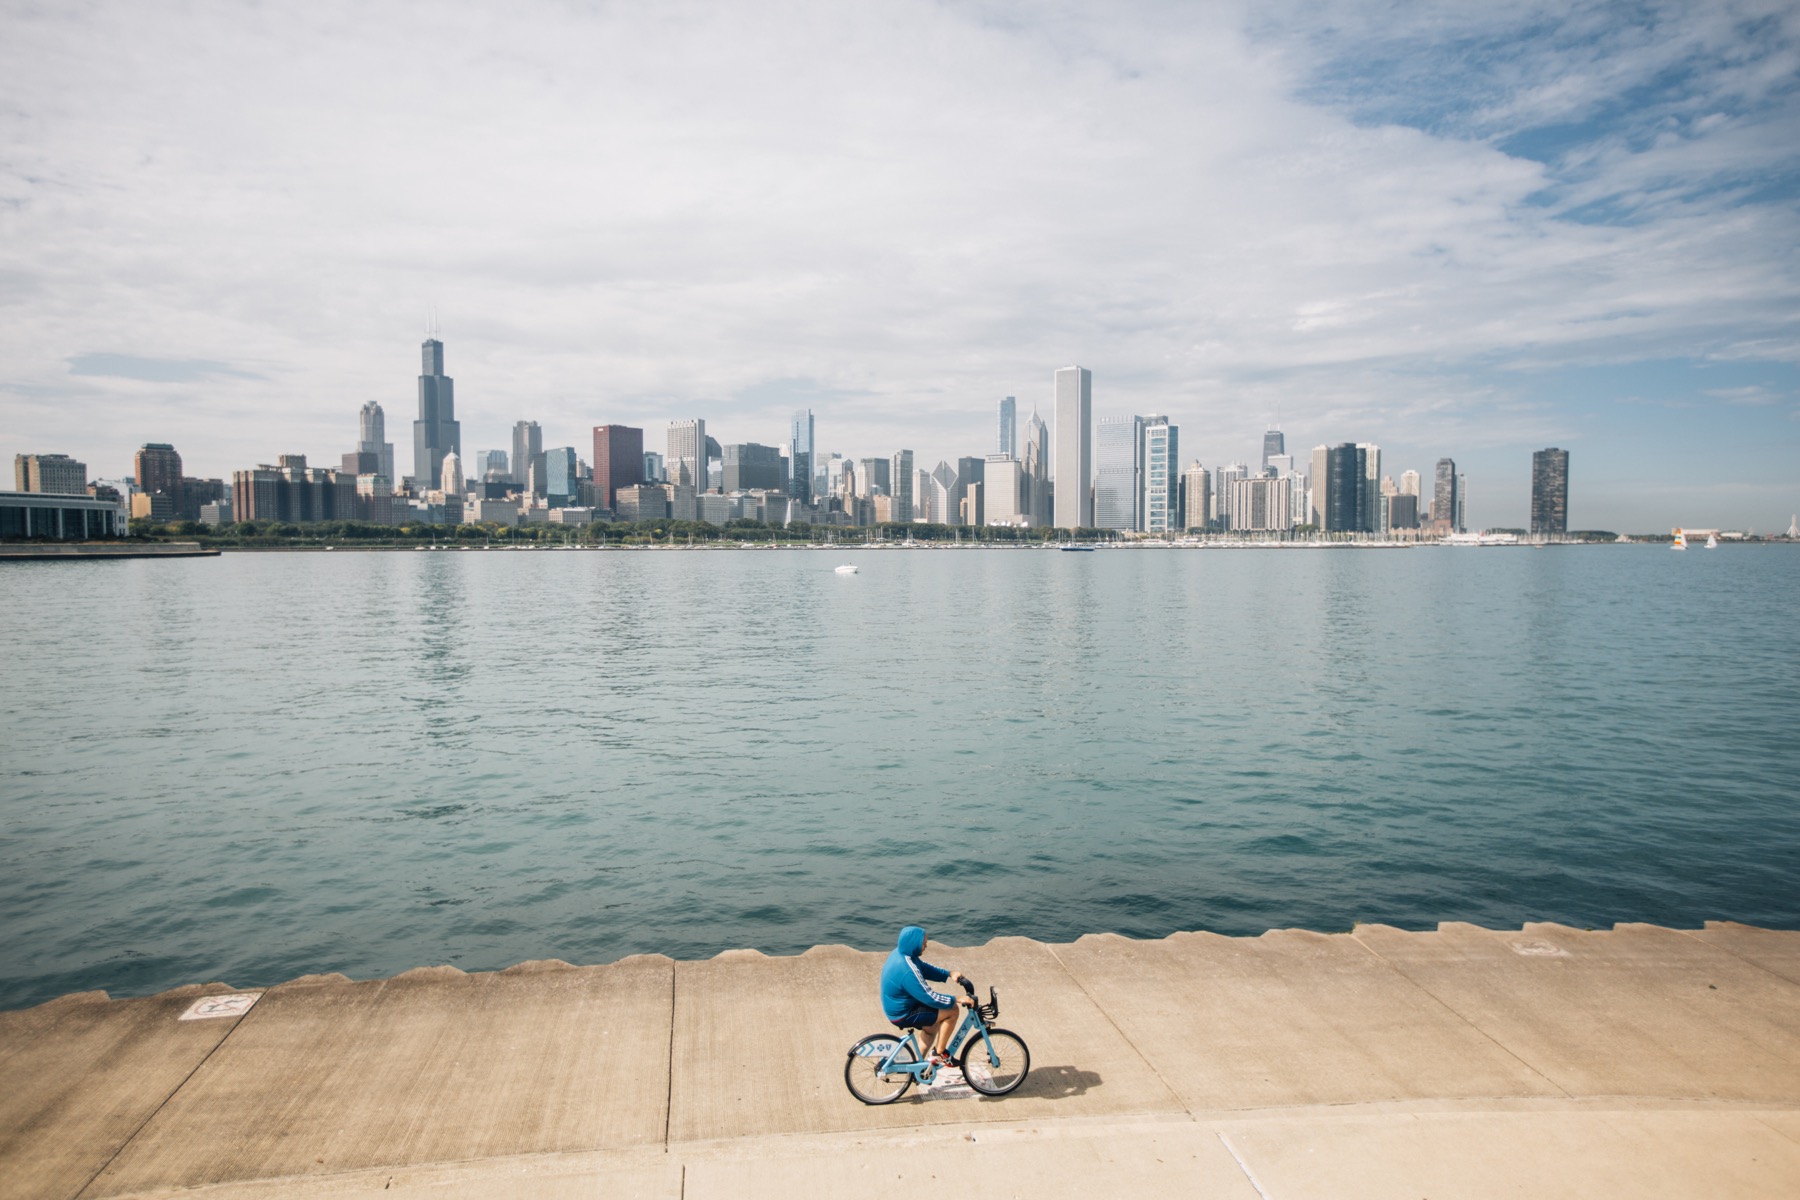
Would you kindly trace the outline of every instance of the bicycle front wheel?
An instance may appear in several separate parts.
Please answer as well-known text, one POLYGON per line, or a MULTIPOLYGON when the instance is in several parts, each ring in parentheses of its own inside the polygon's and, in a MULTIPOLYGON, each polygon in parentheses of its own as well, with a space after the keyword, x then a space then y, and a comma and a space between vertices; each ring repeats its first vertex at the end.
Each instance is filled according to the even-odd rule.
POLYGON ((965 1080, 973 1090, 986 1095, 996 1096, 1008 1094, 1024 1082, 1030 1067, 1030 1055, 1026 1044, 1012 1032, 998 1028, 987 1030, 985 1038, 979 1033, 972 1036, 961 1054, 961 1066, 965 1080))
POLYGON ((876 1034, 863 1038, 848 1051, 844 1075, 847 1088, 859 1101, 869 1105, 887 1104, 899 1099, 913 1083, 912 1074, 900 1072, 882 1073, 882 1064, 899 1049, 895 1062, 917 1062, 916 1056, 909 1048, 901 1046, 901 1038, 890 1034, 876 1034))

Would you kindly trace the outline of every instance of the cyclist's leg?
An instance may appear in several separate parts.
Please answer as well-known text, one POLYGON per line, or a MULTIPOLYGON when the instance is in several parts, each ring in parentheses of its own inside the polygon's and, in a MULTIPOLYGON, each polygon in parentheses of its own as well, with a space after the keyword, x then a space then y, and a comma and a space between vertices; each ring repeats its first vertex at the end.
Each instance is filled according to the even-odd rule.
POLYGON ((948 1043, 955 1028, 960 1009, 954 1007, 940 1012, 936 1021, 932 1028, 931 1051, 934 1055, 942 1056, 946 1055, 948 1043))

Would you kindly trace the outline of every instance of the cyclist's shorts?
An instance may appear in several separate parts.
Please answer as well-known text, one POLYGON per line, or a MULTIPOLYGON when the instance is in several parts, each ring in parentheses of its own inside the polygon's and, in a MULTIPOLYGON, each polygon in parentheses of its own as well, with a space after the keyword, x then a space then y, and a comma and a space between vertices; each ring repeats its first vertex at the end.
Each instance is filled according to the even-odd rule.
POLYGON ((919 1028, 928 1027, 935 1024, 943 1011, 929 1006, 917 1006, 899 1017, 889 1018, 892 1024, 905 1028, 919 1028))

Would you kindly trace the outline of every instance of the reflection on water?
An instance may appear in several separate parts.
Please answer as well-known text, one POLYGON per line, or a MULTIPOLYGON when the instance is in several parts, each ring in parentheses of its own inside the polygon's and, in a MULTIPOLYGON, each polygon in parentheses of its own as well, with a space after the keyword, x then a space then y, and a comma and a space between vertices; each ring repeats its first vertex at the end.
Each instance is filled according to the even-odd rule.
POLYGON ((1624 547, 1572 551, 1232 552, 859 551, 859 575, 833 574, 847 552, 238 554, 208 561, 9 565, 0 575, 6 750, 0 761, 0 1007, 92 986, 129 994, 208 978, 260 985, 319 969, 372 977, 435 961, 478 970, 546 956, 593 963, 640 950, 696 957, 741 944, 787 953, 824 941, 883 948, 898 924, 920 919, 948 943, 1015 933, 1060 940, 1107 928, 1134 935, 1390 923, 1740 919, 1787 926, 1800 920, 1789 874, 1800 848, 1789 715, 1800 710, 1800 646, 1790 615, 1800 556, 1779 547, 1684 556, 1624 547))

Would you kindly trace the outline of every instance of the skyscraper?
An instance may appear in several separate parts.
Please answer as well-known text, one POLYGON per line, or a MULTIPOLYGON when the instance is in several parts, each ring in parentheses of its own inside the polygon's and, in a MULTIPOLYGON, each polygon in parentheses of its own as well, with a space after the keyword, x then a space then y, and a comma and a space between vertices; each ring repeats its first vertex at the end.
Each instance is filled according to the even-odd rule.
POLYGON ((1178 505, 1180 486, 1178 444, 1178 429, 1164 416, 1150 415, 1143 422, 1142 479, 1139 528, 1147 532, 1164 536, 1183 527, 1178 505))
POLYGON ((512 452, 509 465, 513 483, 523 489, 533 482, 532 467, 538 467, 536 479, 543 479, 543 455, 541 431, 537 422, 521 420, 514 424, 512 438, 512 452))
POLYGON ((1225 530, 1240 528, 1234 519, 1234 506, 1239 495, 1234 486, 1237 482, 1250 477, 1250 469, 1244 463, 1231 463, 1216 468, 1213 473, 1212 484, 1212 515, 1218 528, 1225 530))
POLYGON ((1277 428, 1271 428, 1265 432, 1261 465, 1263 473, 1267 474, 1271 457, 1285 455, 1285 445, 1284 436, 1281 430, 1277 428))
POLYGON ((857 461, 856 477, 858 493, 861 497, 867 498, 878 494, 891 495, 890 476, 891 461, 883 458, 865 458, 857 461))
POLYGON ((1454 460, 1442 457, 1436 464, 1431 517, 1434 523, 1439 523, 1444 531, 1456 531, 1458 477, 1454 460))
POLYGON ((1386 532, 1380 467, 1381 457, 1380 447, 1372 443, 1357 443, 1359 472, 1358 486, 1358 531, 1381 534, 1386 532))
POLYGON ((371 401, 362 405, 359 416, 359 436, 357 450, 359 454, 375 454, 377 458, 377 469, 375 473, 386 477, 390 484, 396 480, 393 444, 385 440, 385 421, 384 412, 379 402, 371 401))
POLYGON ((146 443, 134 455, 134 473, 138 490, 151 495, 162 493, 174 499, 179 494, 183 475, 183 465, 180 455, 170 443, 146 443))
POLYGON ((752 443, 725 444, 722 448, 722 490, 727 494, 749 490, 786 490, 790 483, 778 448, 752 443))
POLYGON ((1034 527, 1048 526, 1052 520, 1050 474, 1050 438, 1048 428, 1034 409, 1026 427, 1025 453, 1020 463, 1020 506, 1027 523, 1034 527))
POLYGON ((1138 507, 1142 485, 1143 419, 1137 416, 1100 418, 1095 443, 1095 478, 1092 523, 1097 528, 1119 531, 1134 531, 1140 528, 1138 507))
POLYGON ((578 457, 574 447, 561 447, 548 450, 544 453, 545 470, 543 476, 544 493, 551 507, 566 507, 572 505, 579 497, 579 480, 578 457))
POLYGON ((632 486, 645 481, 642 429, 617 425, 593 426, 593 461, 594 487, 597 505, 614 510, 617 490, 622 487, 632 486))
POLYGON ((692 520, 696 518, 697 494, 706 489, 708 464, 707 439, 704 419, 671 422, 668 428, 664 469, 667 480, 674 488, 671 504, 671 519, 692 520))
POLYGON ((446 451, 440 465, 439 489, 448 497, 459 497, 465 492, 465 483, 459 456, 453 451, 446 451))
POLYGON ((1199 532, 1208 529, 1211 518, 1211 474, 1197 459, 1184 473, 1183 490, 1185 507, 1184 527, 1191 531, 1199 532))
POLYGON ((1016 421, 1016 398, 1008 395, 999 403, 998 452, 1014 458, 1017 454, 1016 421))
POLYGON ((429 489, 437 484, 441 475, 444 456, 450 453, 460 454, 460 424, 455 418, 452 379, 444 374, 444 345, 435 338, 428 338, 422 345, 422 372, 418 380, 418 418, 414 423, 414 452, 413 471, 419 487, 429 489))
POLYGON ((1054 373, 1054 525, 1059 528, 1092 527, 1094 518, 1092 491, 1092 419, 1091 372, 1079 366, 1068 366, 1054 373))
POLYGON ((65 454, 20 454, 15 456, 16 488, 19 492, 68 495, 85 495, 87 488, 87 465, 65 454))
POLYGON ((1421 477, 1417 471, 1409 469, 1401 474, 1399 484, 1399 494, 1416 497, 1420 495, 1421 477))
POLYGON ((890 494, 894 500, 891 519, 897 522, 911 522, 913 517, 914 485, 913 450, 900 450, 893 455, 891 471, 892 489, 890 494))
MULTIPOLYGON (((815 453, 814 430, 814 418, 810 409, 801 409, 794 413, 791 422, 788 462, 788 495, 804 505, 810 505, 813 493, 815 453)), ((733 490, 727 485, 726 491, 733 490)))

